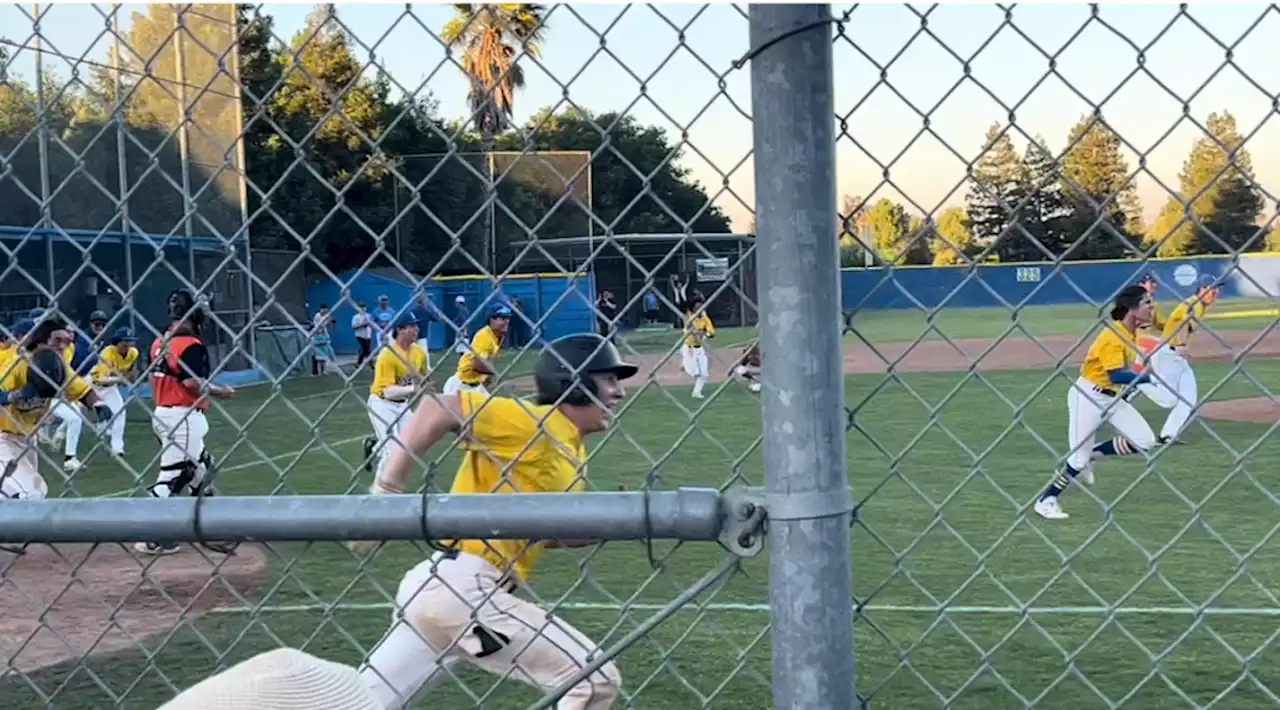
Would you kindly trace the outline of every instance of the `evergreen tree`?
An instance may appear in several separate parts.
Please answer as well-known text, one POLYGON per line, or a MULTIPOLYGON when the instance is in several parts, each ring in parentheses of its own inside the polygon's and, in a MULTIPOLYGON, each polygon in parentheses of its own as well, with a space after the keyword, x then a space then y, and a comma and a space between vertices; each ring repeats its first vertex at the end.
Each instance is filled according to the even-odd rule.
POLYGON ((1065 230, 1066 206, 1062 198, 1058 163, 1042 138, 1038 137, 1028 145, 1023 162, 1022 172, 1025 177, 1026 204, 1019 217, 1023 229, 1006 236, 1002 257, 1002 261, 1032 261, 1065 258, 1073 240, 1065 230))
POLYGON ((1196 140, 1180 174, 1180 196, 1189 203, 1189 215, 1199 222, 1178 230, 1159 244, 1160 256, 1178 256, 1191 254, 1222 253, 1261 249, 1262 241, 1257 223, 1262 206, 1261 196, 1255 182, 1251 157, 1237 128, 1235 118, 1228 112, 1210 114, 1206 126, 1208 135, 1196 140))
POLYGON ((1026 196, 1026 181, 1023 163, 1007 133, 996 123, 987 130, 982 153, 971 170, 972 182, 966 196, 966 208, 974 239, 997 244, 996 251, 1001 260, 1016 260, 1009 258, 1021 253, 1025 240, 1018 227, 1018 213, 1026 196))
POLYGON ((1129 257, 1139 253, 1138 243, 1142 237, 1141 208, 1135 183, 1128 179, 1129 167, 1121 151, 1121 140, 1099 116, 1085 115, 1073 126, 1068 137, 1068 147, 1062 161, 1062 197, 1067 210, 1064 220, 1065 230, 1074 241, 1084 236, 1070 258, 1078 259, 1111 259, 1129 257))

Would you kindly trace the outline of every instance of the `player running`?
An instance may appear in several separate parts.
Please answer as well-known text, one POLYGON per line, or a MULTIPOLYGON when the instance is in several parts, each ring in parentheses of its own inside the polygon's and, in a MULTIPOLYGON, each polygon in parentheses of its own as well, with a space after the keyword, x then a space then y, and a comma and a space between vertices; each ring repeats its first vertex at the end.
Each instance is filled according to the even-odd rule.
POLYGON ((375 435, 364 440, 365 470, 371 470, 376 449, 378 473, 382 471, 393 448, 399 448, 401 431, 408 420, 409 403, 426 384, 427 366, 427 354, 417 342, 420 326, 413 313, 406 313, 394 320, 390 330, 390 341, 380 349, 375 359, 374 376, 367 402, 368 413, 375 435))
POLYGON ((1056 520, 1069 518, 1059 503, 1059 497, 1072 481, 1078 479, 1091 486, 1094 478, 1091 466, 1094 458, 1142 453, 1155 445, 1155 436, 1145 418, 1126 400, 1136 387, 1150 381, 1150 374, 1136 372, 1131 368, 1140 353, 1135 341, 1137 330, 1151 321, 1151 295, 1143 286, 1135 285, 1122 289, 1116 297, 1110 316, 1112 321, 1097 336, 1088 349, 1079 377, 1068 392, 1069 438, 1070 449, 1063 470, 1035 503, 1034 512, 1047 519, 1056 520), (1120 436, 1095 445, 1097 430, 1104 421, 1116 429, 1120 436))
POLYGON ((696 293, 686 309, 684 339, 681 351, 683 368, 688 375, 694 379, 692 397, 696 399, 705 399, 703 392, 709 374, 709 362, 706 345, 707 340, 715 337, 715 327, 705 310, 705 300, 701 293, 696 293))
POLYGON ((63 397, 91 408, 98 422, 105 422, 111 417, 111 410, 103 404, 87 382, 76 376, 62 356, 59 334, 65 326, 55 318, 47 318, 40 323, 27 322, 14 327, 25 334, 0 381, 0 466, 0 498, 43 499, 47 494, 47 486, 38 469, 37 443, 34 436, 54 402, 63 397))
POLYGON ((95 391, 114 414, 109 426, 110 453, 115 456, 123 456, 125 452, 124 436, 127 418, 124 399, 119 387, 132 383, 140 354, 136 346, 136 335, 131 328, 121 327, 113 335, 109 344, 102 349, 90 375, 95 391))
MULTIPOLYGON (((167 305, 170 328, 152 344, 150 382, 155 407, 152 417, 152 429, 161 446, 160 467, 156 482, 147 490, 156 498, 211 495, 212 458, 204 446, 210 426, 205 414, 209 405, 209 397, 226 400, 235 396, 232 388, 212 383, 209 352, 202 339, 204 311, 190 292, 180 289, 171 293, 167 305)), ((179 551, 177 543, 166 541, 136 542, 135 550, 144 554, 163 555, 179 551)))
POLYGON ((1194 295, 1179 303, 1173 310, 1164 325, 1159 340, 1152 337, 1145 340, 1143 350, 1148 352, 1153 381, 1140 387, 1141 392, 1162 408, 1171 410, 1162 427, 1157 441, 1162 444, 1179 444, 1181 435, 1197 403, 1198 389, 1194 373, 1189 363, 1189 348, 1192 336, 1209 306, 1215 302, 1218 295, 1218 287, 1211 283, 1200 286, 1194 295))
POLYGON ((755 341, 748 346, 731 372, 731 376, 747 382, 748 390, 754 393, 759 393, 761 389, 760 377, 762 373, 762 362, 759 342, 755 341))
POLYGON ((456 373, 447 380, 443 390, 445 394, 455 394, 461 391, 488 393, 487 385, 496 374, 496 359, 500 351, 503 339, 508 331, 512 310, 506 304, 495 304, 490 311, 487 325, 481 328, 472 339, 470 348, 459 357, 456 373))
MULTIPOLYGON (((575 628, 514 593, 527 580, 542 549, 590 546, 589 541, 460 540, 409 571, 400 583, 392 626, 361 669, 364 680, 389 710, 408 707, 419 692, 445 675, 439 671, 463 660, 497 675, 514 677, 544 690, 554 689, 586 665, 596 645, 575 628)), ((374 495, 405 493, 416 461, 450 432, 458 434, 465 452, 452 486, 451 494, 580 491, 585 487, 586 435, 607 430, 614 410, 626 394, 621 382, 637 373, 637 367, 622 361, 617 349, 598 334, 570 335, 548 344, 535 365, 536 399, 532 402, 466 391, 423 402, 403 432, 404 448, 395 452, 371 489, 374 495)), ((556 706, 562 710, 602 710, 611 706, 619 692, 620 678, 616 665, 610 662, 563 697, 556 706)), ((351 543, 356 552, 368 552, 374 543, 351 543)))

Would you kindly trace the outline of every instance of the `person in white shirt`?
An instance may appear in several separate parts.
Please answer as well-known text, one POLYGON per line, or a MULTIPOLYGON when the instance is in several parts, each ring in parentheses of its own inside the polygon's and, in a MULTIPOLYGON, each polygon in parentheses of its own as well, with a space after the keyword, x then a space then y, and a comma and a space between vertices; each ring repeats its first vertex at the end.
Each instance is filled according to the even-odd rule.
POLYGON ((358 369, 365 360, 369 358, 372 352, 372 339, 373 335, 372 320, 363 301, 358 301, 356 305, 356 312, 351 321, 351 327, 360 350, 356 363, 358 369))

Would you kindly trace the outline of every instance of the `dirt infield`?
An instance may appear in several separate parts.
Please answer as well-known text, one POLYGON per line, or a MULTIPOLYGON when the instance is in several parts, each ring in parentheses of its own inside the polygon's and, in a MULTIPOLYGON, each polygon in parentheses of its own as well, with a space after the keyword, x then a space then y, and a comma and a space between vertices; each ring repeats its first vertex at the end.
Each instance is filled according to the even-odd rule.
POLYGON ((1267 397, 1248 398, 1211 402, 1199 407, 1199 416, 1207 419, 1216 420, 1255 423, 1271 423, 1280 419, 1280 401, 1267 397))
POLYGON ((266 563, 266 556, 255 546, 241 545, 234 556, 226 557, 209 552, 204 554, 185 546, 179 554, 152 559, 115 544, 111 545, 31 545, 23 556, 0 551, 0 652, 7 661, 7 668, 29 672, 75 658, 132 648, 150 636, 171 630, 181 619, 192 620, 211 608, 237 602, 237 595, 253 596, 266 563))
MULTIPOLYGON (((995 343, 988 339, 927 340, 917 343, 890 343, 871 345, 860 342, 845 342, 843 349, 843 368, 846 374, 880 374, 890 372, 924 372, 989 371, 1050 368, 1060 365, 1074 366, 1082 361, 1089 344, 1089 339, 1081 341, 1074 337, 1053 336, 1036 339, 1010 337, 995 343)), ((1190 354, 1192 361, 1228 361, 1238 358, 1257 358, 1280 357, 1280 331, 1274 331, 1261 338, 1257 333, 1245 331, 1224 331, 1211 335, 1204 335, 1194 344, 1190 354)), ((689 384, 689 379, 681 369, 680 357, 677 353, 663 361, 663 356, 647 355, 633 357, 643 373, 652 372, 651 378, 663 385, 689 384)), ((724 380, 731 367, 742 354, 743 347, 712 350, 711 380, 724 380)))

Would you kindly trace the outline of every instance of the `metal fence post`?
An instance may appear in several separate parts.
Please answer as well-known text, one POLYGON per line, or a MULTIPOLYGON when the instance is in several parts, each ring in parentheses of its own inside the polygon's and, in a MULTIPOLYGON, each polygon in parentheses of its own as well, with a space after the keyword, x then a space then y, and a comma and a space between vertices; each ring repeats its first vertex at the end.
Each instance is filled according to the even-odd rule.
POLYGON ((770 602, 772 617, 772 690, 775 709, 841 710, 855 707, 852 589, 849 522, 852 499, 846 476, 836 217, 833 62, 830 6, 823 5, 752 5, 750 9, 750 47, 761 49, 751 62, 762 342, 764 354, 764 449, 766 492, 770 523, 770 602))

